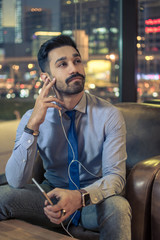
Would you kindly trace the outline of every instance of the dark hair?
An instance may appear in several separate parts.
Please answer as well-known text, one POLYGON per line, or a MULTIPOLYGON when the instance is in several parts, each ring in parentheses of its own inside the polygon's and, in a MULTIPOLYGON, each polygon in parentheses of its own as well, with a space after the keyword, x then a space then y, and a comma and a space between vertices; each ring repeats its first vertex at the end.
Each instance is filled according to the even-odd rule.
POLYGON ((64 35, 60 35, 56 37, 54 37, 52 38, 43 43, 40 48, 37 56, 38 60, 38 63, 40 68, 42 72, 46 72, 48 61, 48 53, 52 50, 56 48, 58 48, 64 46, 71 46, 76 49, 76 51, 80 54, 77 48, 76 43, 68 36, 64 35))

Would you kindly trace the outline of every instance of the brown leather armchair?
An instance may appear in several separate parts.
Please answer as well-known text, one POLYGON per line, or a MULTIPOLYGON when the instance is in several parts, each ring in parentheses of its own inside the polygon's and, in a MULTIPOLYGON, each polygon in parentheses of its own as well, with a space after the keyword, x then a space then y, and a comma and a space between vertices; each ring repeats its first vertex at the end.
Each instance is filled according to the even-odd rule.
MULTIPOLYGON (((119 103, 115 105, 117 106, 122 113, 124 117, 126 123, 127 133, 127 152, 128 156, 127 161, 127 182, 125 191, 125 195, 129 202, 131 206, 132 210, 132 240, 150 240, 151 238, 153 226, 153 216, 151 217, 151 208, 154 208, 151 204, 153 196, 152 195, 154 181, 156 176, 160 169, 160 105, 143 104, 133 103, 119 103)), ((80 239, 99 239, 98 233, 93 232, 80 228, 72 227, 70 230, 72 234, 76 237, 80 239)), ((34 172, 35 176, 38 181, 41 181, 39 171, 42 171, 42 166, 38 165, 40 166, 39 170, 34 172)), ((155 212, 160 224, 160 218, 156 210, 156 206, 155 212)), ((156 203, 160 204, 157 199, 156 203)), ((37 159, 38 162, 41 159, 37 159)), ((160 233, 158 236, 160 237, 160 233)), ((157 227, 158 230, 158 224, 157 227)))
POLYGON ((127 134, 127 152, 128 156, 127 161, 127 170, 128 172, 126 188, 126 197, 131 205, 132 211, 132 240, 151 240, 154 234, 158 237, 153 239, 158 239, 160 238, 160 229, 156 234, 153 226, 156 226, 156 230, 158 230, 158 219, 160 221, 160 217, 156 218, 158 209, 159 208, 155 205, 159 202, 160 198, 155 199, 153 189, 154 189, 155 179, 160 169, 160 105, 145 104, 131 103, 120 103, 116 105, 120 110, 123 114, 124 118, 126 122, 127 134), (155 202, 153 212, 153 198, 155 202), (153 224, 153 219, 155 220, 153 224))
POLYGON ((156 240, 160 238, 160 170, 159 170, 156 175, 154 181, 152 192, 151 207, 151 234, 152 240, 156 240))
MULTIPOLYGON (((122 113, 126 122, 127 134, 127 152, 128 156, 127 161, 127 182, 125 191, 125 195, 131 205, 132 211, 132 240, 150 240, 152 235, 154 240, 160 238, 160 232, 159 228, 160 218, 157 211, 159 207, 160 191, 158 191, 160 183, 160 112, 160 105, 143 104, 135 103, 118 103, 116 105, 122 113)), ((95 240, 99 240, 99 234, 96 232, 89 231, 82 228, 73 226, 69 230, 73 236, 79 239, 95 240)), ((38 182, 42 181, 44 171, 43 170, 42 161, 38 155, 34 168, 33 175, 38 182)), ((0 181, 4 182, 5 178, 1 176, 0 181)))

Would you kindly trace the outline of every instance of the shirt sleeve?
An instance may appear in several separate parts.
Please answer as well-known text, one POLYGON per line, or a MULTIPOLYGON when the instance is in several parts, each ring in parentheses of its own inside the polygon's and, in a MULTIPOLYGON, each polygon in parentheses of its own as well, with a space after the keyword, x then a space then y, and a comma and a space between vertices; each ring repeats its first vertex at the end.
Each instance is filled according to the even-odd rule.
POLYGON ((105 139, 103 144, 102 163, 102 178, 101 178, 85 188, 86 191, 90 193, 91 200, 92 204, 96 204, 113 195, 120 194, 125 186, 126 168, 126 160, 127 156, 126 151, 126 129, 124 120, 122 114, 116 109, 111 115, 105 126, 105 139))
POLYGON ((28 183, 31 178, 34 163, 35 157, 36 159, 37 147, 37 138, 32 135, 25 132, 24 133, 24 128, 28 121, 28 114, 29 113, 25 114, 21 120, 17 130, 15 144, 12 154, 7 163, 5 171, 7 180, 9 185, 15 188, 21 188, 27 183, 28 183))

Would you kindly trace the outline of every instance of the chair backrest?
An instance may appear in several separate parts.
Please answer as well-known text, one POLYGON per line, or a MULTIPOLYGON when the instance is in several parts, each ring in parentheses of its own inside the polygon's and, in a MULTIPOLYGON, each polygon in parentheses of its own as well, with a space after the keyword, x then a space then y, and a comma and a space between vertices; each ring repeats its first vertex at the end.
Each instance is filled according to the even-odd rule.
POLYGON ((126 123, 127 133, 127 137, 126 142, 128 158, 127 159, 127 168, 130 169, 137 163, 148 158, 155 156, 160 155, 160 105, 147 104, 141 103, 124 103, 126 102, 115 104, 122 113, 124 117, 126 123))
MULTIPOLYGON (((34 165, 32 175, 32 177, 34 177, 38 183, 42 183, 42 182, 44 179, 44 175, 45 171, 44 169, 42 160, 38 151, 37 155, 34 165)), ((31 178, 30 181, 31 182, 32 182, 31 178)))

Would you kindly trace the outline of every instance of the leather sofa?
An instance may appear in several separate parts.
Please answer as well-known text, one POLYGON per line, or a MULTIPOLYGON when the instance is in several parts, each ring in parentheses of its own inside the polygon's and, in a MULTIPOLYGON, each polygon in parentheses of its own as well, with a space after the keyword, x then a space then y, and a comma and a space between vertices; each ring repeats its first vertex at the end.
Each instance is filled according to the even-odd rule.
MULTIPOLYGON (((128 200, 132 209, 132 240, 155 240, 160 239, 160 216, 158 212, 160 205, 160 193, 159 189, 160 185, 160 120, 160 105, 133 103, 119 103, 115 105, 122 113, 126 122, 127 134, 127 152, 128 156, 127 161, 127 181, 124 195, 128 200)), ((72 226, 69 230, 72 235, 78 239, 97 240, 99 239, 99 233, 86 230, 80 227, 76 227, 72 226)), ((38 156, 36 160, 33 175, 38 182, 41 182, 43 177, 43 168, 40 156, 38 156)), ((0 175, 0 183, 5 184, 5 176, 0 175)))

